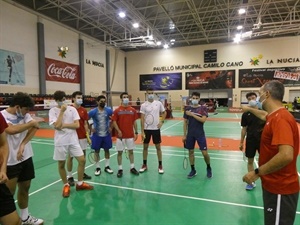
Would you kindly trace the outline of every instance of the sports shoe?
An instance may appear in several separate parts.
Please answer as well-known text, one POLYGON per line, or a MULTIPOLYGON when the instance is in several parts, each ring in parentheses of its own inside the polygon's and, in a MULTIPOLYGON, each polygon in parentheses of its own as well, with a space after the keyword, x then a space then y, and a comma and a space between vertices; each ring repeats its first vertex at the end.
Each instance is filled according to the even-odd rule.
POLYGON ((94 176, 99 176, 101 174, 101 170, 98 166, 98 169, 97 167, 94 174, 96 175, 94 176))
POLYGON ((88 183, 83 182, 82 185, 80 185, 76 184, 76 191, 85 190, 92 190, 95 188, 93 186, 88 184, 88 183))
POLYGON ((27 220, 23 221, 22 220, 22 225, 43 225, 44 221, 41 219, 36 218, 30 215, 29 214, 27 220))
POLYGON ((141 173, 145 172, 147 169, 147 165, 143 164, 141 169, 138 171, 141 173))
POLYGON ((247 184, 245 188, 245 189, 249 191, 254 189, 256 186, 256 185, 253 181, 252 184, 247 184))
POLYGON ((211 168, 207 168, 207 178, 212 178, 213 174, 212 173, 212 169, 211 168))
POLYGON ((158 172, 159 174, 163 174, 164 172, 163 167, 161 166, 158 167, 158 172))
POLYGON ((196 176, 197 174, 196 170, 191 170, 189 174, 187 176, 188 179, 190 179, 196 176))
POLYGON ((120 178, 123 176, 123 170, 118 170, 117 177, 120 178))
POLYGON ((88 180, 92 178, 92 177, 88 175, 85 173, 84 172, 83 178, 84 180, 88 180))
POLYGON ((64 185, 63 190, 62 196, 65 198, 69 197, 70 195, 70 186, 68 185, 64 185))
POLYGON ((75 182, 73 177, 69 177, 68 180, 67 180, 69 185, 71 186, 75 186, 75 182))
POLYGON ((139 175, 139 173, 135 168, 131 168, 130 171, 131 173, 135 175, 139 175))
POLYGON ((105 172, 109 174, 113 174, 113 170, 108 166, 106 166, 104 170, 105 172))

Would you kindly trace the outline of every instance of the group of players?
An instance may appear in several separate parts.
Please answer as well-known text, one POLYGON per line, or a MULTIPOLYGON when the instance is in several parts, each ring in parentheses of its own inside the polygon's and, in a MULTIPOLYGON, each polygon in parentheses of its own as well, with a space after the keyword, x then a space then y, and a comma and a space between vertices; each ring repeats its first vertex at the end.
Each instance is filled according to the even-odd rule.
MULTIPOLYGON (((117 137, 116 144, 118 168, 117 177, 123 177, 122 156, 124 150, 128 149, 130 164, 130 172, 134 175, 145 172, 148 168, 147 164, 148 148, 151 138, 157 150, 158 164, 158 173, 163 174, 160 128, 163 124, 166 116, 165 108, 160 101, 154 100, 154 92, 151 88, 146 91, 147 100, 141 106, 141 135, 143 142, 143 166, 137 171, 135 167, 133 151, 139 133, 137 123, 138 116, 136 110, 130 106, 128 92, 120 94, 120 106, 114 111, 106 106, 106 97, 102 95, 97 98, 98 107, 88 112, 81 105, 83 101, 82 92, 74 92, 72 96, 73 106, 68 106, 65 101, 67 95, 62 91, 55 91, 54 96, 57 106, 50 109, 49 114, 49 124, 55 128, 54 143, 54 154, 53 159, 57 161, 59 174, 63 183, 63 197, 70 197, 70 186, 75 186, 72 170, 72 161, 74 157, 78 161, 76 191, 93 190, 94 187, 83 181, 92 177, 84 173, 86 149, 89 143, 95 151, 95 176, 101 175, 100 161, 100 149, 104 149, 105 163, 104 171, 110 174, 114 173, 109 164, 109 150, 112 146, 111 132, 114 127, 117 137), (92 119, 91 138, 88 123, 88 119, 92 119), (67 172, 65 166, 67 160, 67 172)), ((286 109, 280 106, 285 89, 281 83, 271 81, 263 86, 260 90, 260 97, 265 96, 258 100, 256 94, 252 92, 246 95, 250 106, 243 107, 241 140, 240 149, 243 150, 243 142, 246 137, 246 155, 248 159, 248 173, 243 177, 243 181, 247 183, 246 190, 252 190, 255 186, 255 182, 260 176, 262 180, 265 215, 265 224, 275 224, 275 220, 284 221, 286 218, 288 222, 279 224, 292 224, 295 218, 299 191, 299 184, 296 166, 297 150, 299 146, 299 137, 296 123, 286 109), (253 163, 256 150, 260 150, 259 168, 254 169, 253 163), (278 126, 286 132, 281 134, 278 126), (273 187, 275 182, 279 187, 273 187), (265 110, 258 110, 259 106, 265 110), (279 179, 282 183, 276 183, 279 179)), ((28 211, 28 195, 31 181, 34 177, 34 168, 32 159, 33 153, 30 141, 39 127, 39 123, 30 116, 29 111, 34 104, 29 94, 19 92, 14 95, 9 107, 0 113, 0 151, 1 155, 0 188, 0 221, 1 225, 37 224, 41 225, 44 221, 30 215, 28 211), (17 199, 21 217, 17 214, 13 196, 18 185, 17 199)), ((193 92, 191 98, 191 105, 186 108, 183 116, 184 120, 182 141, 189 152, 191 170, 187 177, 192 178, 196 176, 194 149, 196 141, 207 165, 206 174, 208 178, 212 178, 212 172, 205 134, 203 126, 208 116, 207 106, 199 104, 200 98, 200 92, 193 92)))

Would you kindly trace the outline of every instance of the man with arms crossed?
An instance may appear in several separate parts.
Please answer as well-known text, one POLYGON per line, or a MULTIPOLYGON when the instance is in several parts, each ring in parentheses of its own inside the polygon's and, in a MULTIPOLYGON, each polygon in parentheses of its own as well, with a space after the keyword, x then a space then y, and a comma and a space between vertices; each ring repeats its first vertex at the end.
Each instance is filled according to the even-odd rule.
POLYGON ((242 107, 244 111, 248 111, 254 114, 261 119, 266 121, 261 138, 259 164, 259 168, 249 172, 243 177, 243 181, 250 184, 261 177, 262 182, 264 209, 264 221, 265 225, 272 225, 276 224, 285 225, 290 225, 294 224, 299 194, 299 179, 296 164, 299 151, 299 134, 297 124, 293 116, 283 107, 282 102, 284 94, 284 87, 281 82, 274 80, 266 83, 260 88, 259 95, 260 96, 259 103, 265 111, 256 109, 249 107, 242 107))
MULTIPOLYGON (((86 151, 88 144, 92 144, 89 136, 88 121, 88 115, 87 110, 83 107, 81 106, 83 102, 83 97, 82 92, 78 91, 77 91, 72 94, 73 106, 76 108, 80 118, 79 122, 80 126, 79 127, 76 131, 79 141, 79 143, 83 151, 84 155, 85 159, 86 157, 86 151)), ((69 155, 68 157, 67 166, 67 172, 68 182, 70 186, 74 186, 75 182, 72 173, 73 162, 73 157, 69 155)), ((84 172, 83 179, 86 180, 91 179, 91 176, 90 176, 85 173, 84 172)))
POLYGON ((160 101, 154 100, 154 93, 153 89, 149 88, 146 92, 147 97, 147 101, 142 104, 140 109, 141 117, 141 134, 143 142, 143 163, 142 168, 138 171, 142 173, 147 170, 147 164, 148 148, 151 137, 155 146, 157 151, 158 163, 158 170, 159 174, 163 174, 164 172, 162 164, 162 160, 161 141, 161 134, 160 129, 164 122, 166 116, 166 112, 164 106, 160 101), (161 115, 161 120, 160 118, 161 115))
POLYGON ((30 142, 39 127, 38 121, 33 120, 28 111, 34 106, 34 102, 30 96, 26 93, 18 92, 13 96, 9 107, 1 112, 6 121, 8 126, 5 130, 9 147, 9 155, 7 165, 7 174, 8 180, 6 184, 13 196, 18 185, 17 195, 18 203, 20 210, 20 215, 22 220, 22 224, 33 224, 38 225, 43 224, 43 220, 34 217, 29 214, 28 206, 29 198, 29 192, 31 181, 35 176, 33 161, 32 159, 33 155, 32 147, 30 142))
POLYGON ((67 106, 65 102, 66 98, 65 92, 61 91, 56 91, 54 94, 54 99, 57 103, 57 107, 51 108, 49 112, 49 124, 54 126, 55 131, 54 138, 54 154, 53 159, 58 161, 58 168, 60 176, 64 185, 63 190, 62 196, 66 198, 70 196, 70 185, 68 184, 66 171, 65 166, 66 159, 68 154, 76 158, 78 162, 78 166, 77 170, 78 176, 78 180, 76 186, 76 191, 85 190, 92 190, 94 187, 84 182, 83 183, 83 178, 85 163, 85 158, 82 150, 80 146, 76 131, 77 128, 79 128, 79 122, 80 118, 76 109, 71 106, 67 106))
POLYGON ((8 126, 6 122, 1 113, 0 114, 0 224, 5 225, 21 225, 21 221, 18 214, 17 213, 14 201, 13 196, 5 184, 6 183, 8 179, 6 173, 8 154, 9 156, 9 151, 7 142, 6 137, 5 130, 8 126))

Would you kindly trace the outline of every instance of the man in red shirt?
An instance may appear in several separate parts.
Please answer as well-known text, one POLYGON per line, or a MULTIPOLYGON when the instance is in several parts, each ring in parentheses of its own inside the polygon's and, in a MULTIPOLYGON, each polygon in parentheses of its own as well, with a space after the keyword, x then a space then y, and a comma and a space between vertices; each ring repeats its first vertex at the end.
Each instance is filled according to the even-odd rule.
POLYGON ((7 167, 7 163, 9 152, 8 144, 6 138, 5 130, 8 126, 6 122, 1 113, 0 114, 0 224, 7 225, 21 225, 21 220, 18 214, 17 213, 16 208, 13 197, 5 183, 8 179, 6 173, 7 167))
POLYGON ((299 194, 299 181, 296 164, 299 151, 299 133, 297 124, 293 116, 283 107, 282 102, 284 94, 284 87, 281 82, 274 80, 266 83, 262 86, 259 92, 260 98, 258 103, 265 111, 243 106, 243 111, 249 111, 258 117, 266 121, 261 138, 260 147, 259 168, 249 172, 243 177, 243 181, 250 184, 260 177, 262 182, 264 209, 264 217, 265 225, 272 225, 276 224, 285 225, 290 225, 294 224, 299 194))
MULTIPOLYGON (((83 96, 82 92, 78 91, 77 91, 72 94, 72 96, 73 106, 76 108, 78 113, 80 117, 79 123, 80 127, 76 130, 80 145, 83 151, 85 157, 86 155, 86 151, 88 144, 92 144, 89 136, 88 123, 88 115, 87 110, 83 107, 81 106, 83 102, 83 96)), ((73 157, 69 155, 67 163, 67 172, 68 182, 70 186, 74 186, 75 184, 74 179, 72 174, 72 170, 73 162, 72 164, 73 157)), ((90 176, 85 173, 84 174, 83 178, 84 180, 91 179, 91 176, 90 176)))
POLYGON ((119 152, 117 157, 119 169, 118 170, 117 177, 122 177, 123 173, 122 162, 122 156, 123 152, 127 147, 129 156, 130 164, 130 172, 135 175, 139 175, 139 172, 135 168, 134 163, 134 159, 133 150, 135 147, 135 141, 137 140, 138 134, 137 126, 136 121, 138 117, 136 110, 132 107, 128 105, 129 101, 128 92, 123 92, 120 96, 121 101, 121 105, 114 111, 112 117, 113 125, 117 132, 116 150, 119 152))

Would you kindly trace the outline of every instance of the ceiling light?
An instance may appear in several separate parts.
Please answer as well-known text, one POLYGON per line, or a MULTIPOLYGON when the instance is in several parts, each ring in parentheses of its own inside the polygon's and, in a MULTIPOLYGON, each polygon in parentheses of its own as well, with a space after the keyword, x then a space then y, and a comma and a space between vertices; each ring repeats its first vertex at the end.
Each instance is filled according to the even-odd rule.
POLYGON ((243 8, 242 8, 241 9, 240 8, 238 12, 239 14, 243 14, 247 11, 243 8))
POLYGON ((169 45, 168 44, 164 44, 163 48, 164 47, 166 49, 170 48, 169 47, 169 45))
POLYGON ((139 24, 138 23, 134 23, 133 26, 134 28, 138 28, 139 26, 139 24))
POLYGON ((174 28, 175 30, 175 24, 171 22, 170 24, 169 22, 169 29, 173 30, 174 28))
POLYGON ((123 18, 127 15, 123 12, 120 12, 119 15, 119 17, 123 18))
POLYGON ((241 25, 240 25, 236 27, 238 28, 236 29, 240 30, 244 27, 241 25))
POLYGON ((175 42, 175 39, 171 39, 170 42, 175 42))
POLYGON ((234 42, 237 43, 239 43, 241 40, 241 34, 236 34, 235 39, 234 37, 234 42))
POLYGON ((161 41, 158 41, 157 40, 156 45, 160 46, 162 44, 161 41))
POLYGON ((149 37, 149 40, 153 40, 153 36, 151 34, 149 37))

